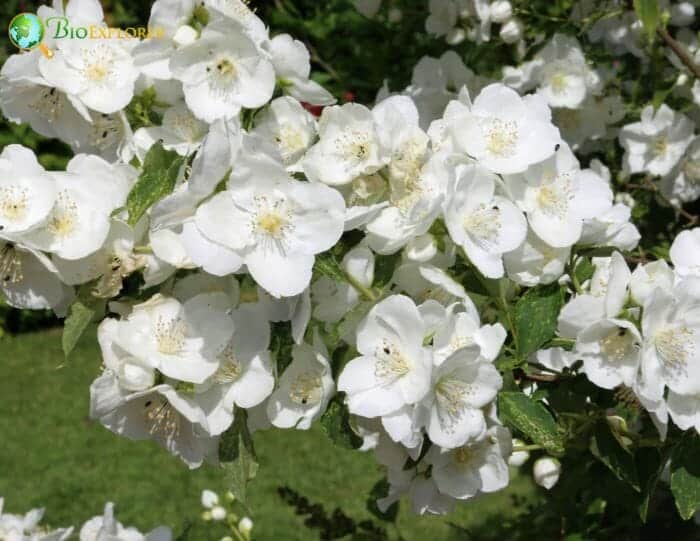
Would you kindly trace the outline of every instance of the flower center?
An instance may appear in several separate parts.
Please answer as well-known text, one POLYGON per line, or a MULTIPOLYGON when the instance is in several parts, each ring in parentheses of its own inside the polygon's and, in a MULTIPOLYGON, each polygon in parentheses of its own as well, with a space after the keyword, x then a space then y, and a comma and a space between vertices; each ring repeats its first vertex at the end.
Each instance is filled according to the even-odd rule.
POLYGON ((446 414, 446 420, 448 425, 452 425, 458 421, 462 414, 466 406, 466 397, 473 393, 472 386, 466 382, 446 376, 439 381, 435 388, 436 399, 442 413, 446 414))
POLYGON ((181 352, 185 344, 185 337, 187 326, 185 322, 180 318, 166 319, 159 315, 156 325, 155 333, 159 352, 166 355, 174 355, 181 352))
POLYGON ((29 194, 27 189, 18 186, 0 187, 0 215, 8 221, 13 222, 19 222, 25 218, 29 205, 29 194))
POLYGON ((221 363, 220 367, 214 376, 214 382, 222 384, 233 383, 238 380, 242 372, 242 367, 235 354, 233 345, 233 341, 230 341, 219 355, 218 358, 221 363))
POLYGON ((47 225, 48 231, 57 237, 65 239, 70 236, 76 231, 79 222, 78 217, 78 207, 74 200, 68 194, 65 190, 58 194, 54 209, 47 225))
POLYGON ((667 328, 657 332, 654 338, 654 342, 657 352, 661 358, 666 368, 672 372, 682 372, 694 350, 693 340, 694 336, 694 331, 685 326, 678 328, 667 328))
POLYGON ((306 147, 306 141, 302 131, 288 124, 284 124, 280 128, 275 139, 281 151, 285 163, 289 162, 289 160, 293 158, 295 154, 305 149, 306 147))
POLYGON ((60 116, 63 111, 64 105, 64 100, 60 92, 58 92, 56 88, 46 88, 41 93, 38 99, 28 106, 29 108, 50 121, 54 121, 60 116))
POLYGON ((99 43, 93 47, 82 51, 84 69, 83 67, 82 73, 85 78, 91 82, 100 85, 107 85, 111 80, 114 73, 112 68, 115 59, 108 47, 103 44, 99 43))
POLYGON ((653 153, 657 156, 662 156, 666 154, 668 147, 668 142, 666 136, 662 135, 654 139, 653 148, 653 153))
POLYGON ((550 81, 550 85, 553 91, 558 94, 564 92, 567 87, 567 75, 565 72, 557 71, 551 76, 550 81))
POLYGON ((18 284, 23 280, 22 264, 19 255, 13 245, 7 243, 0 251, 0 281, 4 286, 18 284))
POLYGON ((464 217, 463 224, 466 231, 471 235, 476 238, 477 243, 483 245, 495 244, 497 242, 499 233, 501 228, 501 216, 500 209, 496 206, 488 207, 482 203, 479 208, 475 210, 470 214, 464 217))
POLYGON ((618 362, 622 361, 639 347, 632 332, 628 329, 620 327, 612 330, 601 342, 600 346, 603 353, 609 358, 618 362))
POLYGON ((144 414, 147 421, 150 424, 149 433, 154 436, 158 436, 173 437, 180 433, 180 418, 178 414, 166 399, 161 397, 147 400, 144 405, 144 414))
POLYGON ((556 216, 560 218, 564 217, 568 211, 570 202, 573 198, 573 186, 569 173, 565 173, 551 181, 545 181, 538 190, 536 199, 538 207, 546 214, 556 216))
POLYGON ((408 358, 406 358, 399 348, 385 340, 383 344, 375 354, 376 359, 375 370, 375 375, 378 379, 385 380, 393 380, 402 377, 411 371, 412 364, 408 358))
POLYGON ((321 401, 322 395, 322 379, 317 373, 311 372, 304 372, 296 377, 290 387, 289 396, 294 403, 301 405, 316 405, 321 401))
POLYGON ((458 448, 453 451, 453 458, 455 462, 462 466, 466 466, 473 460, 475 455, 473 451, 467 446, 463 446, 458 448))
POLYGON ((519 136, 517 124, 512 121, 505 121, 495 118, 490 120, 484 130, 484 134, 486 139, 486 148, 489 153, 499 158, 506 158, 513 155, 519 136))
POLYGON ((365 159, 369 156, 371 149, 371 143, 369 133, 358 130, 348 129, 343 132, 336 138, 335 143, 336 150, 344 159, 361 161, 365 159))

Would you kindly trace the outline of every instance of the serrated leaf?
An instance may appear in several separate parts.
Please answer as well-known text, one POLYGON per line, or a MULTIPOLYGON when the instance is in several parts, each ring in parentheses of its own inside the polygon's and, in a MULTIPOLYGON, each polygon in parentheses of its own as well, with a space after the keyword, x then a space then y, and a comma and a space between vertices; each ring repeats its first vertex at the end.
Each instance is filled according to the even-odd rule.
POLYGON ((560 286, 556 283, 547 285, 534 287, 526 292, 518 301, 514 310, 514 323, 516 335, 516 347, 520 358, 526 358, 540 348, 555 336, 557 320, 562 304, 562 297, 560 286))
POLYGON ((350 415, 346 405, 344 403, 344 393, 338 393, 329 403, 327 408, 321 418, 321 427, 328 437, 336 444, 342 447, 350 449, 358 449, 362 444, 362 438, 355 434, 350 425, 350 415))
POLYGON ((252 439, 247 426, 247 412, 243 409, 236 409, 234 421, 227 431, 222 434, 219 444, 219 460, 226 473, 229 488, 236 498, 245 505, 247 494, 247 484, 257 475, 258 465, 252 439))
POLYGON ((660 19, 660 9, 657 0, 634 0, 633 3, 635 12, 640 20, 649 40, 652 41, 655 35, 660 19))
POLYGON ((500 419, 505 425, 519 430, 533 442, 542 446, 552 455, 562 455, 564 451, 564 441, 556 422, 547 409, 540 403, 528 397, 521 392, 500 392, 498 399, 498 411, 500 419))
POLYGON ((370 513, 381 520, 389 522, 395 522, 398 514, 399 502, 397 501, 387 508, 386 512, 382 512, 377 505, 377 500, 386 497, 389 493, 390 486, 386 478, 383 478, 375 484, 371 490, 368 498, 366 502, 366 508, 370 513))
POLYGON ((172 192, 175 186, 180 169, 186 159, 173 151, 166 151, 160 141, 151 147, 144 159, 143 168, 139 178, 129 194, 127 200, 128 220, 129 225, 134 226, 148 209, 164 197, 172 192))
POLYGON ((68 360, 70 356, 84 332, 91 322, 96 313, 95 309, 85 304, 78 299, 70 306, 70 312, 64 323, 62 338, 62 346, 65 359, 68 360))
POLYGON ((681 441, 672 452, 671 459, 671 490, 674 496, 677 508, 681 517, 686 521, 692 517, 700 505, 700 436, 695 433, 686 433, 681 441))
POLYGON ((620 445, 607 423, 599 423, 595 429, 591 443, 591 451, 595 457, 608 467, 613 474, 619 479, 628 483, 635 491, 640 492, 640 483, 634 456, 620 445))

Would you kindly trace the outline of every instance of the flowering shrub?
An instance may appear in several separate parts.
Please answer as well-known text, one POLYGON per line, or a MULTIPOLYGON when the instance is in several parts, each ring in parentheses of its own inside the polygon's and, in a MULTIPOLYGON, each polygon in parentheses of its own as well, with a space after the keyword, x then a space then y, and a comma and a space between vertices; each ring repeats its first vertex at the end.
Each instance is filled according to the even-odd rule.
MULTIPOLYGON (((402 496, 416 513, 447 513, 459 502, 508 487, 511 466, 522 466, 532 454, 534 481, 554 494, 560 505, 542 512, 542 530, 570 540, 618 535, 610 517, 623 527, 666 515, 667 483, 681 518, 690 519, 700 505, 700 241, 696 201, 700 196, 700 146, 695 135, 700 89, 694 6, 687 2, 519 2, 475 0, 431 0, 419 14, 399 2, 355 1, 359 13, 391 28, 420 23, 441 54, 419 58, 407 87, 381 86, 373 104, 337 101, 309 70, 324 60, 289 34, 271 34, 264 21, 241 0, 155 0, 148 26, 165 30, 162 38, 115 40, 45 39, 52 56, 35 50, 10 56, 1 68, 0 103, 5 118, 68 144, 76 154, 62 171, 46 170, 28 147, 10 143, 0 155, 0 288, 9 306, 52 310, 65 320, 63 346, 67 358, 90 322, 97 322, 104 370, 90 387, 90 416, 114 433, 136 440, 152 439, 193 469, 206 462, 223 466, 234 496, 244 502, 246 485, 256 474, 254 432, 273 428, 305 430, 317 422, 337 444, 373 453, 388 477, 373 491, 373 513, 390 521, 402 496)), ((105 25, 97 0, 73 0, 39 8, 39 17, 67 17, 73 25, 105 25)), ((209 519, 228 516, 215 495, 205 495, 209 519)), ((279 8, 280 27, 290 23, 289 10, 279 8)))

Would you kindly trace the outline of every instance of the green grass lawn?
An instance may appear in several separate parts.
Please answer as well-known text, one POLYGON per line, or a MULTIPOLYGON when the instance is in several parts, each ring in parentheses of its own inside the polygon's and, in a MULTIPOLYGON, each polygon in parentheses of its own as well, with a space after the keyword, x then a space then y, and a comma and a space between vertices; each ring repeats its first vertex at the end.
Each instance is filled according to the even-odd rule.
MULTIPOLYGON (((4 496, 6 511, 18 512, 39 506, 47 507, 46 522, 54 526, 79 525, 88 518, 101 512, 106 501, 116 501, 119 520, 145 530, 161 524, 171 525, 177 534, 201 512, 199 501, 201 490, 207 487, 222 493, 226 488, 220 471, 209 466, 191 472, 179 461, 149 442, 133 442, 116 436, 88 418, 88 386, 100 369, 100 354, 93 333, 80 344, 67 367, 56 369, 63 362, 59 329, 0 338, 0 496, 4 496)), ((357 521, 372 517, 365 508, 366 497, 373 484, 383 476, 370 454, 348 451, 334 446, 317 428, 310 432, 271 430, 254 436, 260 464, 259 472, 250 489, 250 505, 255 523, 254 540, 305 540, 318 538, 277 494, 278 486, 289 486, 312 501, 323 504, 330 514, 336 506, 357 521)), ((404 504, 399 515, 398 526, 405 540, 439 540, 456 538, 448 521, 467 528, 483 523, 485 519, 512 514, 512 496, 533 494, 531 483, 525 476, 515 479, 508 491, 463 504, 449 517, 415 517, 404 504)), ((221 533, 210 526, 197 523, 189 539, 217 540, 221 533)))

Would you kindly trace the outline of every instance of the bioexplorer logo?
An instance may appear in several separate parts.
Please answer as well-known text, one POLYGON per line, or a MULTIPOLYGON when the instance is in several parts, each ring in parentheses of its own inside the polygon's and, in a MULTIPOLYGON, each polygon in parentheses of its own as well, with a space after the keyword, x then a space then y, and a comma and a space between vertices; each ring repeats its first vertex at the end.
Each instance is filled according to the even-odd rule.
POLYGON ((161 38, 166 34, 163 28, 130 27, 123 29, 91 24, 87 26, 72 26, 68 18, 64 16, 49 17, 43 22, 37 15, 30 13, 20 13, 11 20, 8 30, 8 34, 12 44, 21 50, 26 51, 39 47, 43 54, 48 58, 53 58, 53 51, 42 42, 47 34, 54 40, 69 39, 138 39, 161 38))

